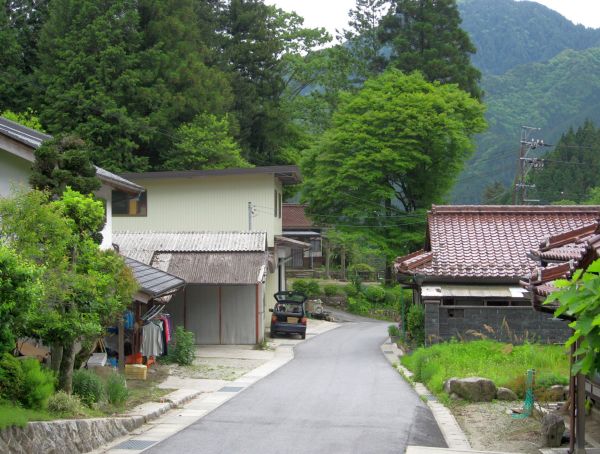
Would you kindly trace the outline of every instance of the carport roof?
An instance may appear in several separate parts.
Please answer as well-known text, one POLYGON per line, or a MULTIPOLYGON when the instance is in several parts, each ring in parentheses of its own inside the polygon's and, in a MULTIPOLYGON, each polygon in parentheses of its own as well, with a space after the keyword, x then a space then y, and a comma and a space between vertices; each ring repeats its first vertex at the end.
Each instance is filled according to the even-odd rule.
POLYGON ((164 271, 142 263, 129 257, 124 257, 125 264, 131 269, 134 276, 140 287, 140 291, 152 298, 160 296, 178 289, 184 286, 186 282, 182 279, 164 271))
POLYGON ((181 252, 177 253, 157 252, 152 259, 152 265, 167 272, 183 278, 189 284, 220 284, 239 285, 256 284, 263 281, 266 277, 268 256, 266 252, 181 252))

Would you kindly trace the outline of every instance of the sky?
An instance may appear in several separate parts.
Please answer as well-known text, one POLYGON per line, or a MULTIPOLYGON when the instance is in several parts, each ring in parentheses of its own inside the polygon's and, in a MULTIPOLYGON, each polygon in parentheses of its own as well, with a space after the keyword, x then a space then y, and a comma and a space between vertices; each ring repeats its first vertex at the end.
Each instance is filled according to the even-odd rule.
MULTIPOLYGON (((334 38, 336 34, 335 29, 341 30, 347 28, 348 12, 355 4, 355 0, 265 0, 266 4, 274 4, 287 11, 295 11, 305 19, 305 25, 309 27, 325 27, 334 38)), ((600 28, 600 0, 537 0, 536 1, 558 12, 576 24, 582 24, 588 27, 600 28)))

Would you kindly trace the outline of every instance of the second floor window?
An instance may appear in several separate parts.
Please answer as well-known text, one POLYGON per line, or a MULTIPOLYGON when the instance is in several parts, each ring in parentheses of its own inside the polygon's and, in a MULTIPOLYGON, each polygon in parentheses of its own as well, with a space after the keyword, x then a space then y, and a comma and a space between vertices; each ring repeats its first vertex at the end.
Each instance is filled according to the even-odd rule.
POLYGON ((116 190, 112 192, 112 214, 118 216, 147 216, 147 194, 145 191, 138 195, 131 194, 116 190))

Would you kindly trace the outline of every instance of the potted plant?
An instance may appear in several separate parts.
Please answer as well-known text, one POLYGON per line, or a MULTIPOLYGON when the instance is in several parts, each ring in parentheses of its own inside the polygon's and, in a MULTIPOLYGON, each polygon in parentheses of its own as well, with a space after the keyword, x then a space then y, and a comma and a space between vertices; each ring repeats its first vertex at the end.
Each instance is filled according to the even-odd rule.
POLYGON ((394 324, 392 324, 388 326, 388 334, 392 343, 396 343, 400 340, 401 336, 401 333, 398 325, 394 324))

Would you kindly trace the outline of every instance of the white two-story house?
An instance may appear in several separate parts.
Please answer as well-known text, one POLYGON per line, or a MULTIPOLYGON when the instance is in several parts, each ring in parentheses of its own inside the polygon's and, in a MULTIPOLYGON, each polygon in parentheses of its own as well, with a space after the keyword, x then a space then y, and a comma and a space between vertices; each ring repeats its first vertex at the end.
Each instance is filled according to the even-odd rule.
POLYGON ((132 173, 121 176, 146 188, 146 192, 139 198, 116 190, 113 194, 113 215, 114 241, 123 254, 182 278, 187 282, 186 288, 169 303, 169 313, 175 322, 194 332, 199 344, 251 344, 263 341, 265 326, 270 319, 269 308, 273 306, 275 292, 285 289, 285 262, 291 258, 291 246, 310 246, 282 237, 282 211, 283 189, 285 185, 298 183, 301 179, 297 166, 272 166, 264 167, 215 170, 132 173))

